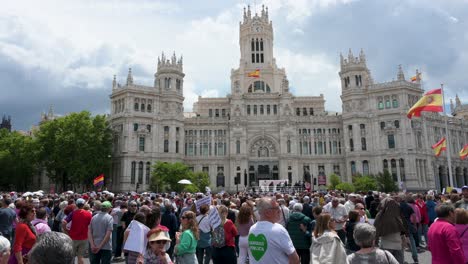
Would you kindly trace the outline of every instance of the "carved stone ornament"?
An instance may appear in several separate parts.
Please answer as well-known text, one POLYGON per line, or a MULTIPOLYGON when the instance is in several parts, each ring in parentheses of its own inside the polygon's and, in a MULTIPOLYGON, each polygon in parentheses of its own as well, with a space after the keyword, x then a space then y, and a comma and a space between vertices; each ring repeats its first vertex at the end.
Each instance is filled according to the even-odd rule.
POLYGON ((252 156, 261 157, 269 157, 276 153, 275 145, 269 139, 265 138, 260 138, 251 145, 250 152, 252 156))

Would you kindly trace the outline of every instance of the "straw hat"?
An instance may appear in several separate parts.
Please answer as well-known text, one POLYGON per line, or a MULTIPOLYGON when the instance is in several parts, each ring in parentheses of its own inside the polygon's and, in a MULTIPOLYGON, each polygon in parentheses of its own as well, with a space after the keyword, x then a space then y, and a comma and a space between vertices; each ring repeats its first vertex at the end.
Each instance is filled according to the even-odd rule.
POLYGON ((154 241, 159 241, 161 240, 170 241, 172 240, 168 237, 167 237, 165 232, 161 231, 156 233, 155 233, 151 235, 148 239, 149 242, 154 241))

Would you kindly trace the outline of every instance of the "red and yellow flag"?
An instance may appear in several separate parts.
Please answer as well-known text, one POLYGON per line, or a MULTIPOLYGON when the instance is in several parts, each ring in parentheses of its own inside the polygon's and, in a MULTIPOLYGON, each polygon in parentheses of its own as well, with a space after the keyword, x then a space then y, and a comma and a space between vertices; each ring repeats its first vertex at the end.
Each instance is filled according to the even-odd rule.
POLYGON ((421 73, 417 73, 417 75, 413 76, 410 78, 411 82, 415 82, 419 79, 421 79, 421 73))
POLYGON ((250 77, 259 78, 260 76, 260 71, 259 69, 255 69, 257 70, 248 73, 248 77, 250 77))
POLYGON ((414 116, 415 116, 419 117, 423 111, 432 112, 443 112, 443 106, 442 89, 440 88, 438 89, 430 90, 414 104, 408 112, 407 115, 410 119, 414 116))
POLYGON ((462 160, 464 160, 468 155, 468 144, 465 144, 463 148, 460 150, 459 155, 462 160))
POLYGON ((441 152, 445 150, 446 150, 446 140, 444 136, 443 138, 436 143, 437 144, 432 145, 432 150, 433 148, 436 157, 440 156, 441 152))
POLYGON ((94 186, 103 185, 104 183, 104 174, 102 174, 100 175, 93 179, 95 180, 93 182, 94 186))

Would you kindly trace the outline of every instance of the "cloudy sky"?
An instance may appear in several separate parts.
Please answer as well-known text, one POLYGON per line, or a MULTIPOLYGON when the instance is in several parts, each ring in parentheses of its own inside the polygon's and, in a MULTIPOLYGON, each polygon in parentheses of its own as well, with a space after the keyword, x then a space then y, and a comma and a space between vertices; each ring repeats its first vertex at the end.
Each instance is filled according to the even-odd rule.
POLYGON ((243 7, 248 4, 260 11, 262 4, 268 5, 275 32, 275 55, 279 67, 285 67, 293 92, 297 95, 325 95, 327 110, 341 111, 339 76, 339 52, 346 53, 350 47, 356 56, 362 47, 367 55, 368 65, 376 82, 385 82, 396 78, 398 64, 402 65, 408 79, 418 69, 422 70, 425 89, 435 88, 444 82, 447 97, 452 98, 458 93, 463 103, 468 101, 468 0, 296 0, 232 1, 228 0, 166 1, 141 0, 23 1, 3 1, 0 11, 0 114, 12 115, 14 129, 26 130, 39 121, 41 112, 53 105, 56 113, 62 115, 74 111, 89 110, 96 114, 109 112, 112 76, 116 73, 119 82, 124 83, 128 69, 132 66, 135 83, 152 85, 158 55, 162 52, 182 54, 184 58, 185 84, 185 110, 190 111, 198 95, 210 97, 226 95, 230 89, 230 70, 237 67, 239 62, 238 29, 243 7))

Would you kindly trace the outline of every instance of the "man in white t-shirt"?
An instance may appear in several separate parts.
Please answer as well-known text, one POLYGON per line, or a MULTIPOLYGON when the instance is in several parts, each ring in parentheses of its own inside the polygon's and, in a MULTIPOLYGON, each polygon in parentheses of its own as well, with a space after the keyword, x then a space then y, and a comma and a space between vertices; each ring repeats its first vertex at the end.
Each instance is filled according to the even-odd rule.
POLYGON ((331 220, 335 222, 335 230, 338 236, 339 236, 343 243, 346 243, 346 233, 344 229, 344 224, 345 224, 348 217, 348 214, 344 205, 343 205, 339 202, 339 198, 335 197, 333 197, 331 202, 327 204, 323 207, 323 211, 327 213, 330 213, 331 217, 331 220))
POLYGON ((299 264, 299 257, 295 249, 288 233, 284 227, 277 223, 280 219, 281 212, 278 203, 270 197, 260 198, 256 205, 260 216, 260 220, 250 228, 248 239, 249 251, 249 263, 254 264, 283 264, 287 263, 292 264, 299 264))

